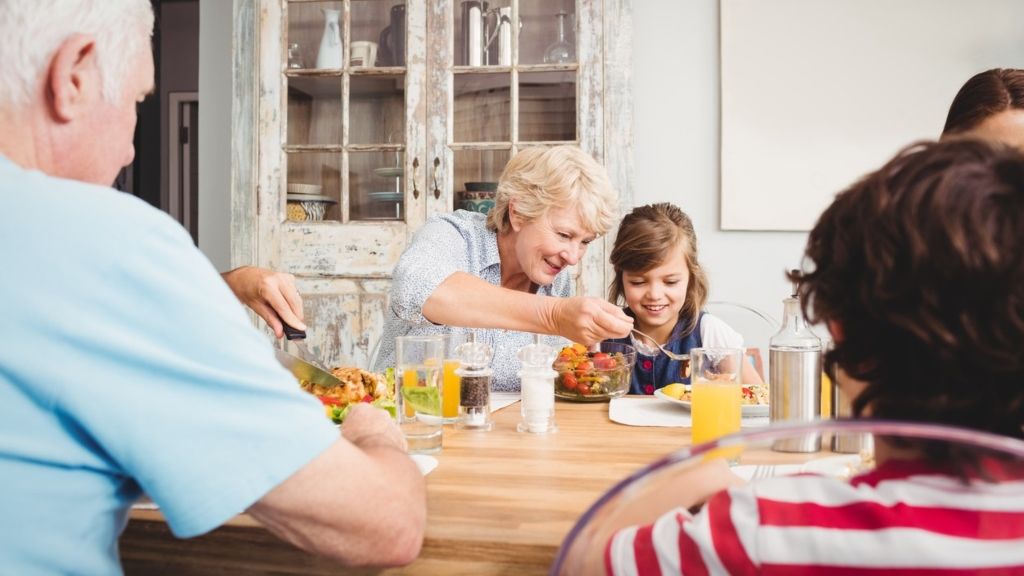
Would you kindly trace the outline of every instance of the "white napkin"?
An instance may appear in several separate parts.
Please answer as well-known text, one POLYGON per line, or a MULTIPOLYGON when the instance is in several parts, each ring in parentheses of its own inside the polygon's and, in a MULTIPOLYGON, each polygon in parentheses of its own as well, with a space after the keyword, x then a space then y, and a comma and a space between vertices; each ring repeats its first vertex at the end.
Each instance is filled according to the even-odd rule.
POLYGON ((430 472, 438 466, 438 460, 432 456, 426 455, 414 454, 409 456, 416 464, 424 476, 428 475, 430 472))
MULTIPOLYGON (((623 397, 612 399, 609 406, 609 417, 612 421, 622 424, 636 426, 691 427, 692 423, 690 411, 681 406, 664 401, 653 397, 623 397)), ((744 417, 741 424, 744 428, 765 426, 769 424, 769 417, 744 417)))
POLYGON ((490 394, 490 410, 492 413, 505 407, 520 401, 521 397, 519 392, 494 392, 493 390, 490 394))

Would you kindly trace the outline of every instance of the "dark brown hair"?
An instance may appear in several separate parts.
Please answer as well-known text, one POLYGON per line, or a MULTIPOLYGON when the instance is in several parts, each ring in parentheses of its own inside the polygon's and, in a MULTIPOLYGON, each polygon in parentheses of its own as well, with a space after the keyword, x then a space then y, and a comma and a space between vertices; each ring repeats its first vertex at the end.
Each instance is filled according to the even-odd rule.
POLYGON ((680 319, 687 318, 688 322, 681 335, 688 335, 696 328, 700 311, 706 302, 708 291, 708 280, 698 261, 696 236, 692 222, 682 210, 670 203, 656 203, 635 208, 621 221, 610 257, 615 275, 609 287, 609 301, 619 305, 624 295, 623 272, 638 273, 647 272, 663 263, 672 249, 683 248, 690 277, 684 303, 679 314, 680 319))
POLYGON ((854 413, 860 415, 869 405, 872 417, 951 424, 1022 438, 1024 421, 1024 155, 1008 147, 966 138, 913 145, 836 197, 811 231, 805 253, 813 270, 794 274, 806 313, 811 320, 835 322, 842 331, 827 358, 867 386, 854 402, 854 413))
POLYGON ((975 128, 988 118, 1009 109, 1024 109, 1024 69, 992 69, 976 74, 963 85, 955 97, 950 107, 942 134, 947 135, 964 133, 975 128))

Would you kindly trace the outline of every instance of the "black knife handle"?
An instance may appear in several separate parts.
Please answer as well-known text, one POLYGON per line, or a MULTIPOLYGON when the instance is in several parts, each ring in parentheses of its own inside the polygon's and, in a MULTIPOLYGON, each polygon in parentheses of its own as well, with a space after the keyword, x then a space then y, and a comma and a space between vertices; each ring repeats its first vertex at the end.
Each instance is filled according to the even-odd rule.
POLYGON ((295 328, 282 321, 282 326, 287 340, 304 340, 306 337, 306 332, 295 328))

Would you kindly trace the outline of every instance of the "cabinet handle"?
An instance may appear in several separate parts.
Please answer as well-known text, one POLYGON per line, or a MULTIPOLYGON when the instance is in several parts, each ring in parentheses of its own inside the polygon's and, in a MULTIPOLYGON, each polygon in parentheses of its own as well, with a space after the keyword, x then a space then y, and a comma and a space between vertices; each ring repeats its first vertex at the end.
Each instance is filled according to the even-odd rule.
POLYGON ((435 157, 433 161, 433 184, 434 188, 433 193, 435 199, 439 199, 441 194, 439 186, 439 169, 441 162, 439 158, 435 157))
POLYGON ((418 199, 419 195, 418 184, 418 170, 419 166, 418 157, 415 157, 412 164, 413 170, 412 178, 413 182, 413 193, 414 199, 418 199))

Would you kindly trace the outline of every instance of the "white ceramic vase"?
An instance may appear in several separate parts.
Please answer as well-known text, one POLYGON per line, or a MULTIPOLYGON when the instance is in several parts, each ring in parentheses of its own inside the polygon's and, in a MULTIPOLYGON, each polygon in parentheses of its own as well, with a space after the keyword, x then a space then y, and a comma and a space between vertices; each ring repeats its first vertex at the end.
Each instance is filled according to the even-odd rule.
POLYGON ((323 35, 321 41, 316 61, 316 67, 319 69, 338 69, 342 67, 342 51, 339 19, 341 12, 340 10, 322 8, 325 18, 323 35))

